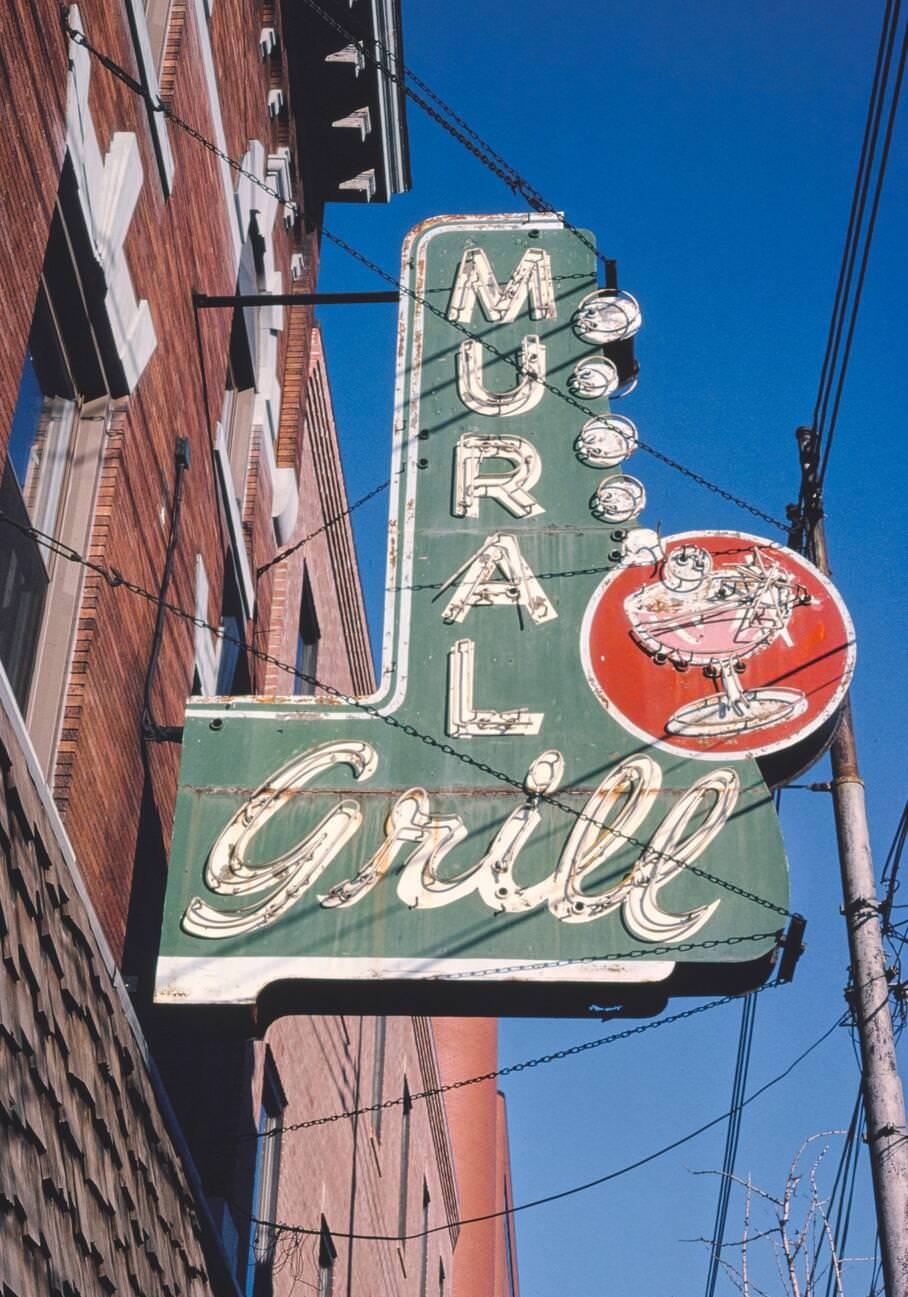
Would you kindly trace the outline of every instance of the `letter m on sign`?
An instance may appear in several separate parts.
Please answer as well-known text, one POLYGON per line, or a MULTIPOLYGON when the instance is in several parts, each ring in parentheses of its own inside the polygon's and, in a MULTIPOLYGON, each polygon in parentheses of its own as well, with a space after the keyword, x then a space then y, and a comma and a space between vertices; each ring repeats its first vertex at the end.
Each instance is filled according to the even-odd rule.
POLYGON ((530 298, 530 317, 535 320, 556 318, 557 314, 549 253, 543 249, 527 249, 504 288, 500 287, 487 254, 481 247, 470 247, 464 251, 452 291, 447 316, 453 323, 470 324, 478 297, 487 320, 494 323, 513 322, 530 298))

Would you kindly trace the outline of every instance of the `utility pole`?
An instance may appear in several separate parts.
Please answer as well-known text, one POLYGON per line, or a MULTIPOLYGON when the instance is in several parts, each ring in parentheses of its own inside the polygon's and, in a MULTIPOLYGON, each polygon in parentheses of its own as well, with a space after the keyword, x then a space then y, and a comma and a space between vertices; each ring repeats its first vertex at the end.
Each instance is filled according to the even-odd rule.
MULTIPOLYGON (((866 1125, 886 1297, 908 1297, 908 1135, 904 1095, 896 1058, 878 899, 869 836, 864 785, 860 775, 850 700, 846 696, 837 733, 831 747, 832 790, 852 976, 850 1000, 859 1038, 866 1125)), ((831 575, 817 474, 814 429, 799 427, 797 434, 801 456, 807 537, 816 566, 826 576, 831 575)))

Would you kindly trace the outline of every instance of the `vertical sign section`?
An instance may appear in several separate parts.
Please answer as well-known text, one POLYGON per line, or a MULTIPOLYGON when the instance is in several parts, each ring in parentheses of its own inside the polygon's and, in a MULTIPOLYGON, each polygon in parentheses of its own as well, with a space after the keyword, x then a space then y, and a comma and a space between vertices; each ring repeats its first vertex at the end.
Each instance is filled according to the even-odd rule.
POLYGON ((332 697, 190 701, 155 995, 162 1004, 249 1005, 277 981, 285 1010, 584 1013, 591 1002, 651 1013, 670 995, 746 989, 765 979, 788 896, 787 866, 769 790, 754 756, 805 755, 804 742, 830 724, 854 655, 847 615, 814 571, 770 542, 715 533, 665 539, 643 524, 645 486, 625 470, 639 443, 633 420, 608 408, 620 376, 603 349, 637 331, 643 316, 631 295, 597 287, 595 253, 551 216, 439 217, 413 230, 404 247, 388 551, 383 685, 366 707, 332 697))

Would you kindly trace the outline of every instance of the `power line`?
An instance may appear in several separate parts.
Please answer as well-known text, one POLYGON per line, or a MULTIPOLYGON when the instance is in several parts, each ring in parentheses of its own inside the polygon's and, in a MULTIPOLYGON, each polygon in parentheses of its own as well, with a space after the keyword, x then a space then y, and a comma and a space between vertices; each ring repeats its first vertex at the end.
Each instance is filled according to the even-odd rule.
POLYGON ((903 807, 899 822, 886 858, 881 876, 881 885, 886 888, 885 896, 880 908, 881 917, 885 925, 891 921, 892 910, 895 906, 895 898, 900 888, 899 873, 901 861, 908 836, 908 800, 903 807))
MULTIPOLYGON (((617 1179, 666 1155, 728 1119, 733 1114, 730 1109, 656 1150, 620 1168, 578 1185, 493 1212, 450 1222, 412 1233, 391 1235, 350 1233, 338 1235, 350 1240, 382 1242, 404 1242, 454 1228, 501 1218, 580 1194, 617 1179)), ((787 1078, 805 1059, 829 1038, 847 1020, 847 1014, 838 1016, 835 1021, 783 1070, 742 1100, 740 1108, 747 1107, 771 1088, 787 1078)), ((293 1235, 318 1236, 321 1230, 297 1225, 260 1219, 250 1216, 252 1223, 275 1232, 293 1235)))
POLYGON ((844 351, 836 385, 834 400, 825 435, 819 479, 821 488, 824 481, 836 426, 857 320, 887 166, 908 52, 908 24, 905 25, 897 74, 890 105, 885 137, 864 244, 857 284, 852 305, 844 351))
MULTIPOLYGON (((98 61, 132 91, 143 98, 156 111, 255 186, 292 210, 325 238, 404 295, 471 340, 478 341, 492 354, 520 373, 520 363, 517 358, 502 351, 458 321, 449 320, 446 313, 410 288, 347 241, 307 215, 295 200, 286 200, 276 188, 265 182, 159 100, 155 100, 131 75, 91 44, 84 33, 72 28, 64 18, 64 32, 98 61)), ((787 534, 788 525, 673 458, 640 438, 638 447, 660 462, 707 490, 780 531, 787 534)), ((536 376, 535 381, 558 399, 590 418, 601 417, 598 413, 545 379, 536 376)))
POLYGON ((313 0, 303 0, 307 7, 343 38, 358 45, 366 60, 380 71, 426 114, 491 171, 513 192, 522 196, 529 206, 537 212, 559 216, 565 228, 594 255, 600 264, 608 268, 608 260, 588 237, 543 197, 519 171, 508 162, 420 77, 378 39, 373 42, 385 59, 379 58, 372 49, 357 41, 354 35, 313 0), (416 85, 421 94, 412 88, 416 85))
POLYGON ((724 1150, 706 1286, 706 1297, 714 1297, 721 1262, 733 1176, 740 1139, 742 1102, 746 1089, 754 1032, 756 1001, 752 993, 744 997, 733 1082, 730 1114, 724 1150))
MULTIPOLYGON (((701 1014, 741 999, 741 995, 727 995, 696 1006, 576 1045, 460 1080, 363 1106, 273 1127, 240 1136, 238 1142, 249 1140, 264 1140, 298 1131, 311 1129, 402 1106, 407 1102, 424 1100, 482 1083, 503 1078, 574 1057, 701 1014)), ((744 1002, 749 1002, 750 996, 788 984, 779 979, 775 979, 749 993, 744 1002)))
MULTIPOLYGON (((861 1149, 861 1138, 864 1127, 864 1109, 862 1087, 859 1085, 858 1093, 833 1185, 827 1215, 838 1197, 835 1222, 832 1228, 830 1243, 834 1248, 838 1259, 843 1258, 846 1247, 861 1149)), ((833 1297, 835 1272, 834 1263, 831 1262, 825 1297, 833 1297)), ((814 1270, 822 1252, 826 1238, 822 1233, 814 1262, 814 1270)))
POLYGON ((891 961, 890 967, 887 971, 894 1000, 893 1015, 900 1033, 908 1020, 908 984, 904 981, 903 957, 908 937, 906 930, 908 919, 894 919, 895 913, 905 910, 905 905, 895 902, 900 886, 899 874, 902 857, 908 836, 908 802, 906 802, 888 852, 881 877, 881 886, 886 890, 879 908, 879 912, 883 935, 891 961))
POLYGON ((793 544, 810 554, 812 547, 812 530, 823 514, 822 493, 846 378, 891 145, 908 50, 908 23, 903 33, 901 51, 891 96, 882 149, 877 161, 877 149, 900 17, 901 0, 887 0, 877 51, 865 126, 818 388, 811 426, 798 429, 802 474, 798 504, 789 510, 793 524, 793 544), (873 195, 867 216, 867 202, 873 184, 873 195))
MULTIPOLYGON (((877 53, 873 79, 857 172, 829 330, 813 417, 813 426, 819 431, 825 421, 830 389, 827 379, 831 381, 840 342, 846 301, 849 293, 856 252, 858 235, 863 216, 870 170, 876 145, 882 102, 892 49, 893 20, 893 0, 887 0, 877 53)), ((900 0, 895 1, 896 16, 900 0)))
MULTIPOLYGON (((727 1129, 715 1216, 706 1286, 706 1297, 714 1297, 720 1267, 723 1263, 721 1252, 725 1244, 725 1233, 732 1185, 740 1139, 741 1119, 741 1101, 746 1091, 755 1025, 756 999, 749 994, 744 999, 732 1088, 732 1112, 727 1129)), ((773 797, 776 813, 781 814, 782 789, 777 789, 773 797)))
MULTIPOLYGON (((384 711, 375 705, 346 693, 254 646, 174 603, 164 599, 113 569, 89 559, 59 539, 21 522, 0 509, 0 520, 67 561, 75 562, 103 578, 113 589, 123 589, 156 606, 160 606, 194 627, 210 631, 224 642, 238 645, 256 659, 275 666, 336 700, 378 720, 389 727, 515 790, 526 793, 524 780, 519 779, 384 711)), ((605 827, 598 821, 550 793, 536 793, 537 800, 562 811, 576 820, 592 824, 601 831, 617 837, 648 854, 649 858, 664 860, 679 865, 695 876, 720 886, 731 894, 759 905, 786 918, 792 918, 792 912, 777 904, 666 851, 655 850, 643 840, 612 826, 605 827)), ((646 880, 630 880, 631 886, 648 886, 646 880)))

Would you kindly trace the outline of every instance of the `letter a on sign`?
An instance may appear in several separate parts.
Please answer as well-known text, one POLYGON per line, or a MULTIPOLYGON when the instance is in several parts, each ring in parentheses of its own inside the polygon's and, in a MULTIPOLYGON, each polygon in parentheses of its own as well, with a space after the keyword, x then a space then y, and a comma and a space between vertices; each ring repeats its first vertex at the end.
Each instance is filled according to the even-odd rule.
POLYGON ((444 589, 460 578, 454 594, 441 615, 446 623, 462 622, 472 607, 499 605, 521 605, 526 607, 534 622, 540 624, 556 619, 558 615, 523 556, 516 537, 502 533, 495 533, 488 538, 481 547, 445 584, 444 589))

